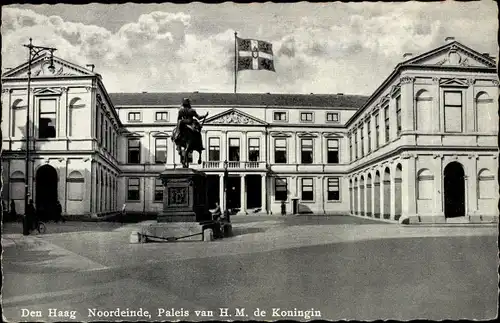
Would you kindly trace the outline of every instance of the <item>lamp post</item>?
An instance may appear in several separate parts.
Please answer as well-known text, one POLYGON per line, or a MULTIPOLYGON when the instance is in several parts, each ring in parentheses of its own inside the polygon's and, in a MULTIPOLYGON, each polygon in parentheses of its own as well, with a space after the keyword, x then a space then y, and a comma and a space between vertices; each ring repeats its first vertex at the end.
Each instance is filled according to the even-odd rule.
POLYGON ((25 214, 23 222, 23 235, 29 235, 29 228, 26 217, 28 208, 30 195, 29 188, 29 174, 30 152, 30 119, 31 75, 31 67, 32 61, 38 58, 44 53, 49 52, 50 54, 50 63, 48 68, 51 73, 54 73, 55 69, 53 62, 53 52, 57 49, 48 47, 36 46, 32 44, 32 38, 29 38, 29 44, 22 45, 28 49, 28 74, 27 87, 27 102, 26 125, 26 149, 25 172, 25 205, 24 212, 25 214))
POLYGON ((226 159, 223 164, 224 166, 224 172, 223 185, 224 193, 223 191, 224 209, 224 215, 229 222, 229 214, 227 204, 227 190, 228 170, 228 162, 226 159))

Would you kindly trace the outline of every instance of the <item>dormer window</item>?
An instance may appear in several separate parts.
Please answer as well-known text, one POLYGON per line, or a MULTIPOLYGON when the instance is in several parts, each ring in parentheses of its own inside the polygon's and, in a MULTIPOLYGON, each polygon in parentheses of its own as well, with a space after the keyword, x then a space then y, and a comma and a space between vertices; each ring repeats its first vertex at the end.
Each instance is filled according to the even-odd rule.
POLYGON ((327 112, 326 116, 326 120, 327 122, 331 122, 336 123, 334 122, 339 122, 339 113, 337 112, 327 112))
POLYGON ((287 116, 286 112, 282 111, 276 111, 278 112, 274 112, 273 117, 274 121, 279 121, 286 122, 287 120, 287 116))
POLYGON ((128 121, 133 122, 140 122, 141 120, 141 113, 139 112, 129 112, 128 115, 128 121))
POLYGON ((313 122, 313 113, 311 112, 301 112, 300 117, 301 122, 313 122))
POLYGON ((156 112, 155 116, 155 120, 160 122, 164 122, 168 121, 168 112, 156 112))

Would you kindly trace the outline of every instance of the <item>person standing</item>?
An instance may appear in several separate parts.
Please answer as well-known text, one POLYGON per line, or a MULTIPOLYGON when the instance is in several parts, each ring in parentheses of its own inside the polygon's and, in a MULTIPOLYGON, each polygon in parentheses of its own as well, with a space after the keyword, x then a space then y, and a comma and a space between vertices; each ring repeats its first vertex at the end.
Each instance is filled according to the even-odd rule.
POLYGON ((17 221, 17 215, 15 203, 13 199, 11 201, 9 214, 12 221, 17 221))
POLYGON ((286 215, 286 207, 285 202, 283 199, 281 202, 281 215, 284 216, 286 215))
POLYGON ((55 217, 56 217, 55 221, 57 222, 62 221, 64 224, 65 220, 64 217, 62 215, 62 207, 59 201, 56 201, 55 210, 56 214, 55 217))
POLYGON ((28 208, 26 212, 26 218, 28 227, 30 231, 36 229, 36 225, 38 224, 38 217, 36 213, 36 210, 34 206, 33 201, 31 198, 29 201, 28 208))

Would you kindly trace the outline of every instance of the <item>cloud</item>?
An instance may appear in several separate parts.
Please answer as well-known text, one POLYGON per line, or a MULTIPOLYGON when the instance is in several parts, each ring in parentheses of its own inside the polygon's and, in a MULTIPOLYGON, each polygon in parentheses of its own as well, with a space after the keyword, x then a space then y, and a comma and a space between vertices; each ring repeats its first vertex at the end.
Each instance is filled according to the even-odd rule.
MULTIPOLYGON (((476 3, 432 3, 412 2, 393 4, 348 3, 322 4, 309 10, 310 16, 298 4, 289 6, 272 4, 262 5, 263 19, 255 8, 245 13, 245 21, 255 21, 255 35, 244 33, 243 26, 234 26, 238 19, 224 17, 231 14, 231 6, 224 6, 224 13, 218 17, 215 8, 203 9, 203 14, 196 14, 193 8, 185 12, 154 11, 143 14, 111 31, 103 24, 99 26, 78 22, 66 21, 64 17, 45 15, 26 9, 14 7, 2 7, 3 67, 14 67, 24 62, 27 54, 24 45, 31 36, 36 44, 58 48, 56 55, 80 65, 91 63, 96 64, 96 71, 102 75, 109 92, 172 91, 211 91, 232 92, 234 76, 234 29, 241 30, 247 37, 257 37, 273 43, 276 73, 265 71, 244 71, 237 73, 240 92, 333 93, 371 94, 400 61, 404 52, 421 53, 443 44, 444 38, 450 36, 481 52, 497 53, 496 35, 498 27, 496 7, 492 1, 476 3), (298 20, 297 15, 305 16, 298 20)), ((241 13, 242 7, 238 6, 235 10, 241 13)))

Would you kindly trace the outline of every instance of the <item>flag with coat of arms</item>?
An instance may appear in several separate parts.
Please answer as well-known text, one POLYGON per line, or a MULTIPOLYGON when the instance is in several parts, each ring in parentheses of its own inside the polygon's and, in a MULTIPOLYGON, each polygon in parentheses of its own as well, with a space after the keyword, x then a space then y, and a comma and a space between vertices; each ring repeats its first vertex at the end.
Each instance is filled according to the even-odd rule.
POLYGON ((237 49, 236 53, 237 59, 237 71, 246 70, 266 70, 275 72, 273 54, 272 44, 264 41, 252 39, 243 39, 236 36, 237 49))

